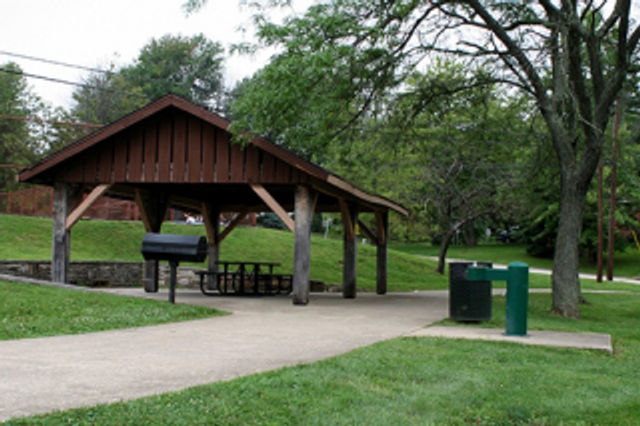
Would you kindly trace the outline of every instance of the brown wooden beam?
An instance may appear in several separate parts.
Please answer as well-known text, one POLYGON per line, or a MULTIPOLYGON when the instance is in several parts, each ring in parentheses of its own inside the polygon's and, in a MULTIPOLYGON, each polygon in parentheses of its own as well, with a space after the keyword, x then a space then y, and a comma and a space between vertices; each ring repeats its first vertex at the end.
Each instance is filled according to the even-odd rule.
POLYGON ((293 220, 282 207, 261 184, 250 184, 250 186, 254 192, 258 195, 273 212, 280 218, 290 231, 295 232, 295 225, 293 220))
POLYGON ((386 235, 388 231, 388 212, 384 212, 376 211, 375 213, 377 230, 378 242, 380 244, 386 244, 387 239, 386 235))
POLYGON ((148 216, 148 211, 145 205, 140 189, 136 188, 134 191, 136 204, 146 231, 147 232, 153 232, 149 215, 148 216))
MULTIPOLYGON (((218 208, 210 203, 202 202, 202 210, 201 210, 208 240, 208 272, 217 272, 217 261, 219 260, 220 222, 220 213, 218 208)), ((208 276, 207 287, 210 290, 215 290, 217 276, 209 274, 208 276)))
POLYGON ((219 234, 218 243, 219 245, 229 234, 244 218, 247 214, 249 210, 245 210, 240 212, 239 212, 227 227, 219 234))
POLYGON ((217 245, 218 241, 218 236, 215 229, 217 222, 219 225, 219 212, 216 216, 217 208, 215 211, 213 207, 210 203, 203 202, 201 205, 201 212, 203 219, 204 224, 207 235, 209 245, 217 245))
POLYGON ((87 197, 67 216, 65 223, 65 229, 70 230, 97 199, 101 197, 112 185, 106 184, 102 184, 95 187, 87 197))
POLYGON ((357 221, 358 210, 356 205, 349 205, 345 202, 341 200, 341 204, 343 215, 344 232, 343 247, 343 298, 356 298, 356 271, 357 261, 356 256, 357 250, 357 242, 355 238, 355 231, 354 226, 357 221))
POLYGON ((70 185, 60 182, 56 182, 54 186, 53 203, 52 257, 51 278, 53 282, 66 282, 69 262, 69 256, 70 234, 68 229, 66 229, 65 224, 69 208, 70 198, 70 185))
POLYGON ((357 223, 367 236, 372 240, 374 244, 378 245, 378 239, 376 235, 359 219, 358 219, 357 223))
POLYGON ((311 213, 312 215, 315 214, 317 206, 318 199, 319 197, 319 193, 316 191, 314 191, 313 201, 312 202, 311 213))
POLYGON ((294 261, 292 290, 293 304, 298 305, 305 305, 309 302, 310 282, 310 275, 311 225, 313 214, 313 203, 310 188, 304 185, 297 185, 295 192, 295 214, 296 218, 295 223, 294 261))
POLYGON ((169 198, 169 203, 174 206, 177 206, 182 208, 187 209, 193 212, 201 212, 201 202, 193 199, 177 195, 171 195, 169 198))
MULTIPOLYGON (((163 194, 144 192, 138 188, 134 188, 135 201, 146 231, 155 233, 160 232, 161 228, 168 206, 168 198, 163 194)), ((147 260, 144 262, 143 275, 143 283, 145 292, 157 292, 159 287, 159 268, 158 261, 154 260, 147 260)))
POLYGON ((347 239, 350 241, 355 239, 354 226, 354 222, 353 224, 352 218, 349 207, 344 199, 340 198, 339 201, 342 219, 344 227, 345 237, 347 239))
POLYGON ((146 231, 155 233, 160 232, 161 226, 165 216, 169 204, 167 198, 164 194, 152 193, 148 193, 136 187, 134 191, 135 197, 135 201, 137 206, 146 231))
POLYGON ((377 250, 376 275, 377 279, 376 284, 376 293, 382 295, 387 293, 387 262, 388 254, 387 256, 388 215, 388 211, 383 212, 376 212, 376 220, 378 228, 378 234, 379 236, 377 246, 377 250))

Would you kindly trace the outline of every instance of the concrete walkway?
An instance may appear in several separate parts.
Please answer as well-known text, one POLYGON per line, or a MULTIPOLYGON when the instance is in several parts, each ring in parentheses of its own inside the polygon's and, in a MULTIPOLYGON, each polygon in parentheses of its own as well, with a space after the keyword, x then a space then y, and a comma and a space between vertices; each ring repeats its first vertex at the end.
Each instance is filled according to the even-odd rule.
MULTIPOLYGON (((234 313, 228 316, 178 323, 77 335, 0 341, 0 421, 40 413, 138 398, 293 365, 312 362, 341 354, 357 348, 399 336, 429 336, 497 340, 550 346, 584 347, 585 339, 607 347, 597 348, 611 351, 609 335, 589 336, 579 333, 532 332, 520 341, 502 336, 503 331, 466 327, 425 327, 448 316, 448 290, 407 293, 391 293, 385 296, 359 293, 357 299, 343 299, 340 294, 312 294, 309 306, 292 306, 290 297, 205 297, 195 290, 178 289, 176 302, 207 306, 234 313)), ((154 294, 144 293, 142 289, 85 289, 80 290, 167 300, 166 289, 154 294)), ((13 277, 23 282, 63 287, 67 285, 13 277)), ((548 292, 548 289, 532 289, 531 292, 548 292)), ((504 289, 495 289, 494 294, 504 293, 504 289)))
MULTIPOLYGON (((639 279, 623 277, 616 277, 614 276, 612 281, 619 283, 625 283, 629 284, 640 285, 640 281, 639 279)), ((552 272, 550 269, 530 267, 529 272, 533 274, 546 275, 551 276, 552 272)), ((596 275, 587 273, 579 273, 579 279, 587 279, 596 280, 596 275)), ((457 259, 451 258, 447 258, 445 263, 458 262, 473 262, 473 260, 457 259)), ((508 265, 495 263, 494 262, 493 267, 506 269, 508 265)), ((435 256, 426 256, 418 255, 421 257, 426 258, 437 261, 439 257, 435 256)), ((603 283, 610 282, 605 279, 604 278, 603 283)))
MULTIPOLYGON (((343 299, 340 294, 312 294, 310 304, 304 307, 293 306, 289 297, 204 297, 199 292, 179 289, 176 302, 205 305, 232 312, 229 316, 163 325, 79 335, 0 341, 0 420, 63 409, 131 399, 185 388, 292 365, 311 362, 344 353, 356 348, 409 333, 448 316, 447 291, 393 294, 382 296, 360 293, 356 299, 343 299)), ((114 292, 140 296, 145 295, 141 289, 127 289, 114 292)), ((166 290, 157 294, 144 296, 167 300, 166 290)))

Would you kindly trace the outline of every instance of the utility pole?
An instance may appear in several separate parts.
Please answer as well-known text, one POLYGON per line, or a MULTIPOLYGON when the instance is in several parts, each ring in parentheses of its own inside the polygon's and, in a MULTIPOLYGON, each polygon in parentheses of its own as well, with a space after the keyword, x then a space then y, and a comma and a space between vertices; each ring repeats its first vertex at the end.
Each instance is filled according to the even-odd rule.
POLYGON ((616 101, 616 108, 614 126, 611 177, 611 187, 610 206, 609 219, 608 242, 608 247, 607 280, 611 281, 613 280, 614 258, 614 241, 615 219, 617 168, 617 158, 619 145, 618 141, 618 137, 620 117, 620 97, 616 101))
POLYGON ((603 206, 603 162, 601 158, 598 167, 598 216, 598 220, 597 224, 598 230, 597 253, 597 271, 596 278, 597 282, 602 282, 603 272, 604 229, 603 206))

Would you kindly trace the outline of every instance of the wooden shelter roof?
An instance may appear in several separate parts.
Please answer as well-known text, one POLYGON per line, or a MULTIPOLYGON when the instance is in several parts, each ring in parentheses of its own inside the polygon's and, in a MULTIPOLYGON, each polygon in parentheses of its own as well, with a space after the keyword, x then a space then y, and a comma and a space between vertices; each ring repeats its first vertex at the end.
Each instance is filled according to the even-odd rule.
POLYGON ((245 146, 231 142, 230 122, 222 117, 175 95, 168 95, 108 125, 21 171, 19 181, 49 185, 59 182, 81 185, 87 191, 102 184, 109 185, 106 195, 133 200, 137 190, 168 196, 170 205, 188 210, 200 211, 203 203, 214 203, 223 211, 266 211, 270 209, 256 192, 255 185, 266 188, 276 201, 291 212, 294 204, 292 186, 304 184, 314 188, 319 193, 315 211, 324 212, 340 212, 340 201, 355 202, 361 212, 369 212, 393 210, 406 216, 408 210, 387 198, 368 193, 325 169, 262 137, 255 137, 245 146))

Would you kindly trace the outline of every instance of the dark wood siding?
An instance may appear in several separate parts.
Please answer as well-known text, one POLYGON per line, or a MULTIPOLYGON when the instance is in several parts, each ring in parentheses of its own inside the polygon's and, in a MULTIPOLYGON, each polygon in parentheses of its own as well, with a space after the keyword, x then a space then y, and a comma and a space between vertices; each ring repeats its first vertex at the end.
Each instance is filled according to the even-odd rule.
POLYGON ((113 153, 113 145, 112 141, 106 141, 102 148, 100 152, 100 159, 98 167, 99 171, 99 181, 105 183, 112 181, 112 175, 113 153))
POLYGON ((168 115, 165 119, 160 121, 158 125, 158 176, 157 181, 163 183, 170 182, 171 174, 171 162, 172 140, 171 138, 172 134, 172 123, 168 115))
POLYGON ((114 148, 114 173, 113 178, 114 182, 125 182, 126 180, 128 159, 128 140, 125 135, 119 135, 115 137, 114 148))
POLYGON ((246 181, 250 183, 255 183, 259 182, 261 165, 260 164, 260 157, 258 149, 250 145, 245 148, 246 153, 245 158, 246 158, 245 165, 245 173, 246 181))
POLYGON ((189 117, 188 122, 188 182, 194 182, 199 183, 201 180, 201 120, 195 117, 189 117))
POLYGON ((276 159, 272 155, 268 153, 263 153, 262 160, 262 169, 261 180, 264 182, 274 182, 275 174, 275 163, 276 159))
POLYGON ((173 148, 172 164, 173 172, 171 179, 172 182, 180 183, 184 182, 186 155, 186 116, 183 114, 176 114, 174 121, 174 125, 172 142, 173 148))
POLYGON ((229 138, 228 133, 219 129, 216 129, 216 182, 225 183, 229 181, 229 138))
POLYGON ((215 150, 216 145, 215 134, 216 131, 214 127, 208 123, 203 123, 202 132, 202 172, 203 182, 214 182, 216 165, 215 150))
POLYGON ((84 157, 84 182, 91 183, 96 182, 97 164, 98 159, 97 156, 97 149, 94 148, 86 153, 83 157, 84 157))
POLYGON ((140 182, 141 178, 143 155, 143 133, 141 127, 133 127, 130 138, 129 149, 128 174, 127 181, 132 182, 140 182))
POLYGON ((309 178, 306 173, 277 158, 273 155, 251 144, 244 147, 240 144, 231 143, 231 136, 227 131, 178 110, 142 121, 108 138, 100 144, 78 154, 75 160, 64 162, 60 172, 65 181, 77 183, 125 183, 242 183, 291 184, 308 182, 309 178))
POLYGON ((240 183, 244 182, 244 151, 239 144, 232 143, 230 146, 230 181, 234 183, 240 183))
POLYGON ((155 177, 156 167, 157 139, 157 129, 156 125, 147 125, 144 130, 144 182, 152 182, 156 181, 155 177))

